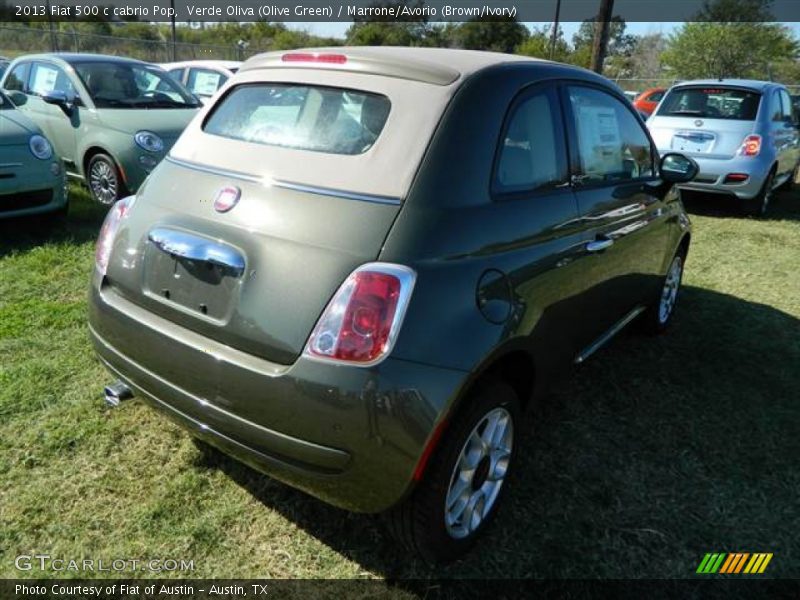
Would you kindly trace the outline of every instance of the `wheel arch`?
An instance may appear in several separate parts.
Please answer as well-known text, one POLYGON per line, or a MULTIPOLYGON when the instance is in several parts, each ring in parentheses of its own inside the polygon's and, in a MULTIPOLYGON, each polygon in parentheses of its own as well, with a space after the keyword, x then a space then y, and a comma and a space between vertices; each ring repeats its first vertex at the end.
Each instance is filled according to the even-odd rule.
POLYGON ((126 175, 119 162, 112 152, 101 146, 95 144, 88 147, 84 152, 81 164, 83 179, 88 181, 88 166, 93 157, 99 154, 104 154, 110 157, 121 176, 123 184, 127 185, 127 180, 126 175))
POLYGON ((531 405, 541 380, 537 376, 537 372, 533 354, 520 343, 515 343, 496 351, 488 356, 472 373, 458 392, 445 414, 429 437, 424 448, 413 475, 414 484, 418 483, 425 475, 431 458, 438 450, 444 437, 459 413, 468 408, 470 399, 475 390, 490 381, 499 379, 508 383, 516 393, 523 414, 531 405))

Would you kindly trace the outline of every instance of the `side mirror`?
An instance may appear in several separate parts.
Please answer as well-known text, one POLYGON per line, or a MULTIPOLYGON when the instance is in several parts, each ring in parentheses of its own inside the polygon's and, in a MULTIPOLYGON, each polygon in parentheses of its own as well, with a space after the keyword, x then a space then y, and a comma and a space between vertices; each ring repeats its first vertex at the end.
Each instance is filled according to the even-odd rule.
POLYGON ((696 162, 690 158, 678 153, 667 153, 661 159, 659 168, 661 177, 665 182, 676 184, 689 182, 698 174, 699 168, 696 162))
POLYGON ((74 108, 73 98, 68 98, 65 92, 57 90, 53 90, 43 95, 42 100, 47 103, 52 105, 59 106, 69 117, 72 113, 74 108))
POLYGON ((13 104, 18 107, 22 106, 26 104, 28 100, 28 96, 20 91, 7 91, 6 94, 13 104))

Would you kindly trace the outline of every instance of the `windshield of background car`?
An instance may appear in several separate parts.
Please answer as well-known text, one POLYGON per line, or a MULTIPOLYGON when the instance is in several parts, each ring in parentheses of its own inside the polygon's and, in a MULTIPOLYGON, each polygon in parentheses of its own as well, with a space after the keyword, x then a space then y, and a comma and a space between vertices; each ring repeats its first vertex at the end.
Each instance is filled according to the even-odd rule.
POLYGON ((14 106, 10 100, 0 91, 0 110, 10 110, 14 108, 14 106))
POLYGON ((162 108, 194 108, 199 106, 197 99, 165 72, 148 65, 107 62, 84 62, 73 64, 74 68, 90 95, 97 108, 139 109, 162 108))
POLYGON ((386 96, 366 92, 318 86, 264 83, 241 85, 231 91, 221 100, 203 126, 205 133, 266 145, 335 154, 353 155, 362 154, 374 145, 385 125, 392 104, 386 96))
POLYGON ((662 103, 657 112, 657 116, 693 117, 713 119, 745 120, 750 121, 755 119, 758 109, 761 95, 757 92, 734 88, 716 87, 689 87, 672 90, 662 103))

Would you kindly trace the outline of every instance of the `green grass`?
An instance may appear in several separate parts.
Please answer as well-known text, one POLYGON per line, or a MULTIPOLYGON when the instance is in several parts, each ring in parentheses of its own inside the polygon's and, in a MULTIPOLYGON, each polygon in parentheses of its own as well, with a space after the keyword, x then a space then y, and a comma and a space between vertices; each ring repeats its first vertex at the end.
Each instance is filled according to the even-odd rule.
POLYGON ((774 552, 768 574, 800 578, 800 274, 800 194, 782 194, 768 220, 745 219, 720 204, 691 203, 695 233, 682 296, 672 331, 657 340, 628 331, 556 387, 530 419, 516 478, 496 523, 479 550, 460 563, 436 569, 400 555, 375 518, 346 514, 268 479, 223 456, 201 454, 185 433, 137 400, 110 411, 102 405, 101 385, 110 379, 94 358, 87 336, 85 298, 101 213, 77 189, 68 224, 54 232, 38 231, 33 220, 0 224, 0 577, 42 576, 13 569, 15 555, 40 552, 67 558, 174 558, 194 561, 194 577, 410 578, 429 577, 679 578, 692 576, 704 553, 721 551, 774 552))

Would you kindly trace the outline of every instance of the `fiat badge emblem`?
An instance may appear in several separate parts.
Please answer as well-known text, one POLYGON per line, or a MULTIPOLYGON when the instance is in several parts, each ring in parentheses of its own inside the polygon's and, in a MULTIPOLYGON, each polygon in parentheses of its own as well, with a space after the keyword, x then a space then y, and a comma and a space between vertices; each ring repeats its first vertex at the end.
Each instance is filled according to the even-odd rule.
POLYGON ((221 214, 229 211, 236 206, 240 199, 241 193, 240 187, 232 186, 225 186, 218 191, 214 200, 214 209, 221 214))

